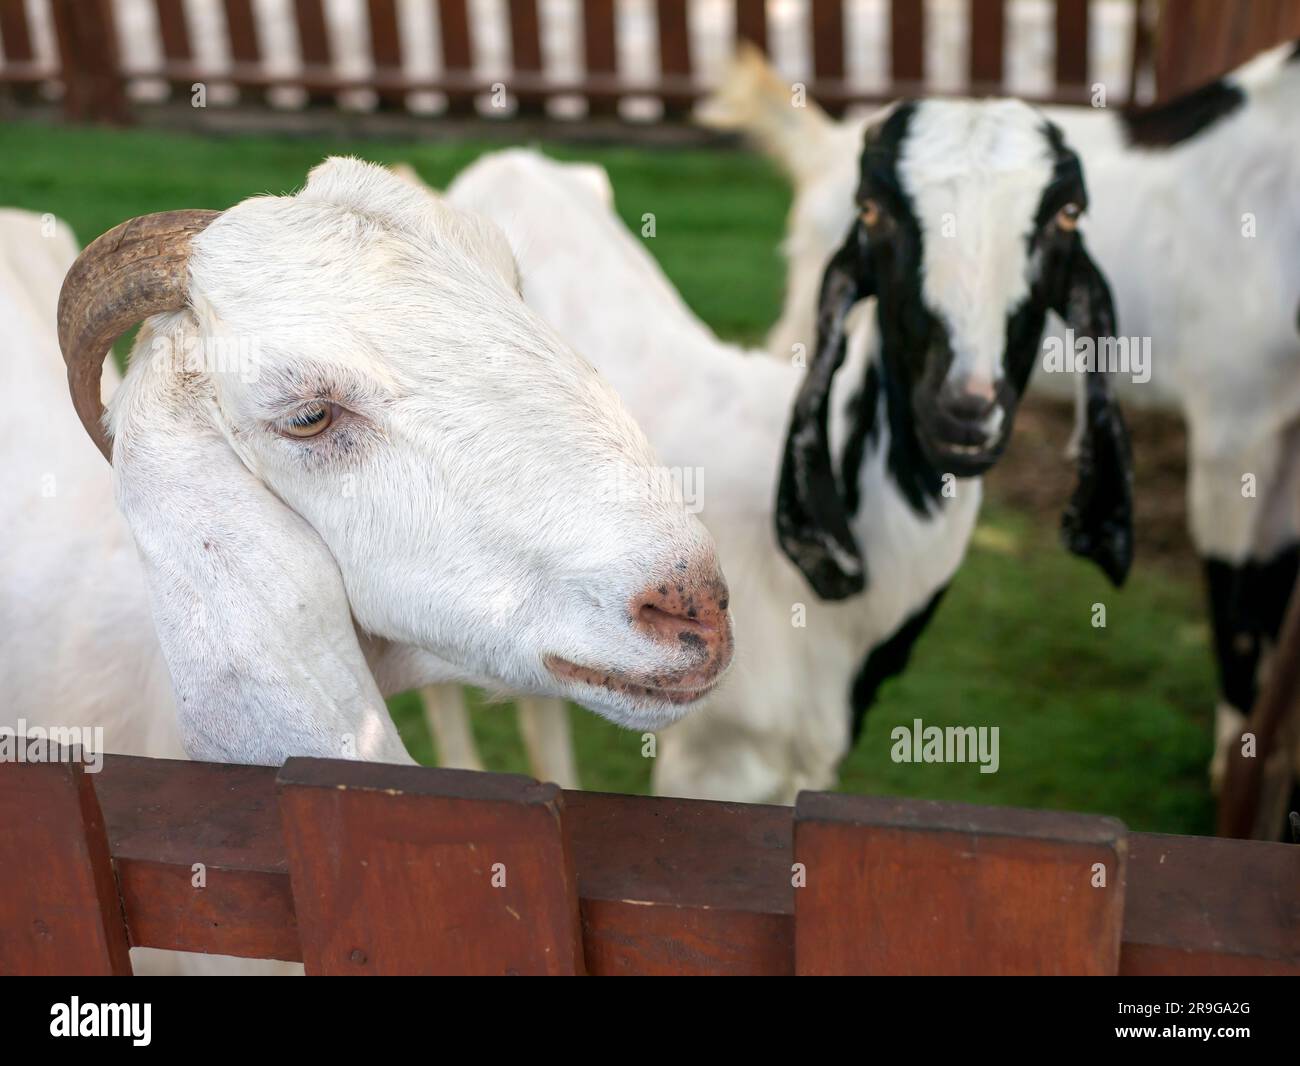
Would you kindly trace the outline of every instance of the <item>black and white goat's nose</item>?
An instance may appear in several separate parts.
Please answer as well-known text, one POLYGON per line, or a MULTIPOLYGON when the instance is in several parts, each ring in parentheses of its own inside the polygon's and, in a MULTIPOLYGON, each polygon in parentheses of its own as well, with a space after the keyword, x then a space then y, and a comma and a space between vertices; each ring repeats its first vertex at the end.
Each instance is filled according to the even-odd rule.
POLYGON ((991 387, 977 387, 946 390, 939 400, 944 414, 955 422, 971 425, 981 425, 990 419, 997 405, 997 391, 991 387))

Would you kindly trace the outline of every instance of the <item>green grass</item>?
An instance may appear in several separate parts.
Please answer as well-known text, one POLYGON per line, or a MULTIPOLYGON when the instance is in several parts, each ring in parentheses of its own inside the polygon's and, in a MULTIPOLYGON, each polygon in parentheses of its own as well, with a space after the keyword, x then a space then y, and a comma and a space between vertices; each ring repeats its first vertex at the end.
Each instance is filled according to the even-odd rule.
MULTIPOLYGON (((1058 546, 1055 532, 1015 511, 987 507, 974 546, 937 618, 919 644, 907 673, 885 686, 861 742, 843 767, 842 789, 856 791, 1116 814, 1136 830, 1208 832, 1213 818, 1204 772, 1210 752, 1210 711, 1214 682, 1198 585, 1160 571, 1138 570, 1120 593, 1058 546), (928 725, 998 725, 1001 770, 984 776, 975 765, 897 764, 890 760, 890 730, 920 717, 928 725), (1093 603, 1106 604, 1106 628, 1092 626, 1093 603)), ((497 145, 240 137, 209 139, 163 132, 86 130, 20 124, 0 127, 0 203, 63 216, 84 242, 130 215, 181 207, 224 207, 254 193, 291 191, 327 153, 350 153, 383 162, 409 161, 433 184, 443 184, 468 162, 497 145)), ((557 157, 598 161, 608 169, 623 218, 639 232, 643 212, 655 213, 657 235, 646 243, 693 308, 724 337, 751 342, 759 340, 779 310, 783 272, 777 251, 789 198, 783 183, 767 164, 749 154, 665 148, 545 148, 557 157)), ((640 737, 574 710, 579 765, 588 788, 636 792, 648 788, 650 763, 640 756, 640 737)), ((523 748, 506 707, 474 705, 474 728, 486 761, 492 769, 527 772, 523 748)), ((390 701, 404 737, 416 758, 431 762, 435 754, 416 697, 408 694, 390 701)))

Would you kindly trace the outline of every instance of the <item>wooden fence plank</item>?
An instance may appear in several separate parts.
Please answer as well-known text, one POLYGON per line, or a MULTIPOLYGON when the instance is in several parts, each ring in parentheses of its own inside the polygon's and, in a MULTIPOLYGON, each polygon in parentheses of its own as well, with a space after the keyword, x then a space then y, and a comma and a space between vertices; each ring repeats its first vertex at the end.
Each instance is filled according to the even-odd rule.
POLYGON ((170 945, 188 951, 300 961, 301 955, 275 789, 276 768, 111 756, 94 784, 108 821, 109 836, 132 945, 140 946, 170 945))
POLYGON ((59 51, 61 77, 64 87, 64 114, 69 120, 123 124, 129 121, 129 111, 121 75, 115 22, 111 0, 52 0, 52 11, 59 51))
POLYGON ((0 0, 0 46, 4 60, 0 64, 0 72, 14 100, 19 103, 30 103, 38 98, 36 87, 48 74, 36 60, 26 13, 24 0, 0 0))
POLYGON ((923 0, 891 0, 891 76, 899 95, 917 95, 921 90, 924 80, 924 11, 923 0))
MULTIPOLYGON (((1293 590, 1274 652, 1269 658, 1261 689, 1242 733, 1253 732, 1257 741, 1252 757, 1245 758, 1240 738, 1228 748, 1226 771, 1218 808, 1217 831, 1222 836, 1246 838, 1263 835, 1268 839, 1275 839, 1280 826, 1261 824, 1274 816, 1259 809, 1264 782, 1264 767, 1276 749, 1280 737, 1287 735, 1284 726, 1288 718, 1300 713, 1300 597, 1293 590)), ((1286 787, 1289 793, 1291 783, 1289 770, 1286 787)))
POLYGON ((174 75, 168 78, 174 98, 187 97, 191 91, 193 67, 193 56, 183 0, 155 0, 165 68, 174 75), (179 70, 184 73, 175 74, 179 70))
POLYGON ((241 97, 264 103, 266 95, 262 88, 249 85, 248 80, 262 74, 261 54, 257 26, 252 6, 252 0, 223 0, 231 57, 231 79, 240 89, 241 97))
MULTIPOLYGON (((471 30, 467 8, 467 0, 439 0, 439 28, 445 77, 449 82, 470 82, 473 72, 473 56, 471 30)), ((449 87, 446 92, 448 113, 455 115, 469 115, 474 113, 474 95, 472 91, 458 91, 449 87)))
POLYGON ((31 63, 35 57, 25 7, 25 0, 0 0, 0 43, 3 47, 3 55, 6 61, 13 63, 31 63))
POLYGON ((1122 974, 1300 974, 1300 845, 1154 834, 1131 834, 1121 969, 1122 974))
MULTIPOLYGON (((791 808, 565 792, 564 821, 571 837, 588 970, 596 974, 689 973, 790 973, 794 967, 796 897, 816 887, 809 869, 809 888, 791 889, 791 808)), ((272 768, 224 766, 109 756, 94 782, 107 825, 132 945, 298 960, 302 959, 272 768), (193 862, 204 862, 208 882, 200 894, 191 883, 193 862)), ((1255 842, 1131 834, 1121 966, 1125 972, 1300 972, 1300 921, 1296 913, 1300 848, 1255 842)), ((1068 899, 1054 914, 1062 928, 1088 916, 1068 899)), ((1001 920, 1001 911, 969 910, 972 930, 1001 920)), ((387 920, 391 907, 371 913, 378 925, 387 920)), ((980 817, 1008 813, 971 807, 980 817)), ((849 906, 863 893, 855 882, 849 906)))
MULTIPOLYGON (((583 0, 583 36, 585 71, 589 77, 613 79, 617 69, 617 46, 615 9, 614 0, 583 0)), ((590 115, 615 115, 619 109, 617 96, 599 96, 593 95, 588 97, 588 111, 590 115)))
POLYGON ((842 0, 813 0, 810 12, 810 33, 813 50, 813 78, 819 89, 819 102, 827 112, 838 116, 844 112, 844 104, 841 98, 845 73, 844 54, 844 24, 842 0))
POLYGON ((512 50, 513 77, 507 82, 518 101, 520 113, 528 115, 544 114, 547 93, 536 88, 542 79, 543 64, 537 6, 536 0, 514 0, 508 5, 512 50))
POLYGON ((565 792, 565 815, 573 840, 584 929, 585 957, 592 975, 647 974, 792 974, 793 944, 791 873, 791 825, 790 808, 577 792, 565 792))
POLYGON ((971 0, 970 12, 971 20, 971 32, 969 62, 969 76, 972 95, 996 95, 1003 91, 1005 20, 1004 0, 971 0))
POLYGON ((78 762, 4 762, 0 762, 0 901, 0 975, 110 975, 131 973, 128 942, 103 821, 91 779, 78 762))
POLYGON ((329 36, 322 0, 294 0, 295 23, 297 30, 301 60, 303 65, 303 82, 308 88, 308 101, 311 106, 324 106, 334 103, 333 94, 319 90, 315 86, 333 74, 329 36))
MULTIPOLYGON (((661 75, 667 81, 681 84, 690 80, 692 72, 688 17, 686 0, 657 0, 657 22, 661 75)), ((692 102, 690 93, 665 91, 661 94, 665 117, 670 118, 680 117, 686 114, 692 102)))
POLYGON ((1249 3, 1226 4, 1218 0, 1165 0, 1160 4, 1156 35, 1156 56, 1157 102, 1165 101, 1209 82, 1241 64, 1263 49, 1294 40, 1300 33, 1300 5, 1291 0, 1253 0, 1249 3))
MULTIPOLYGON (((368 0, 368 12, 372 59, 377 80, 381 85, 390 81, 401 81, 403 76, 403 60, 396 0, 368 0)), ((377 93, 379 108, 402 110, 405 106, 405 93, 399 89, 380 87, 377 93)))
POLYGON ((795 891, 796 970, 799 975, 850 974, 1114 974, 1118 968, 1126 867, 1123 825, 1111 818, 824 793, 802 793, 795 812, 795 860, 805 868, 807 885, 795 891), (1098 864, 1104 869, 1105 887, 1092 887, 1098 864))
POLYGON ((519 776, 298 758, 287 762, 276 779, 304 963, 309 974, 579 974, 584 970, 576 882, 557 787, 519 776))
POLYGON ((1055 23, 1055 78, 1058 89, 1066 88, 1085 89, 1089 83, 1089 0, 1057 0, 1055 23))
POLYGON ((765 52, 768 50, 768 35, 766 9, 766 0, 736 0, 735 23, 736 42, 746 41, 750 42, 765 52))

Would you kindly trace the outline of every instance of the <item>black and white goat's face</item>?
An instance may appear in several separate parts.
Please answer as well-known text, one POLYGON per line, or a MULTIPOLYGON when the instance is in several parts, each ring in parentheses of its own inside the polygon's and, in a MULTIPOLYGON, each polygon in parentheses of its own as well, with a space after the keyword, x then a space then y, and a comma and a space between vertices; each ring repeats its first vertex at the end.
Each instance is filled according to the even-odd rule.
MULTIPOLYGON (((1113 336, 1114 316, 1108 286, 1084 247, 1077 220, 1087 206, 1082 167, 1055 127, 1019 100, 903 102, 866 132, 856 196, 857 218, 824 272, 819 299, 817 348, 791 422, 778 503, 778 535, 784 549, 824 598, 841 598, 864 589, 866 580, 843 498, 856 490, 840 483, 829 449, 827 424, 832 380, 845 358, 847 313, 858 301, 875 296, 879 356, 868 363, 867 393, 873 395, 882 378, 893 445, 914 453, 918 481, 936 484, 945 476, 976 477, 997 462, 1009 439, 1018 404, 1037 356, 1048 310, 1056 310, 1083 337, 1113 336)), ((1072 550, 1095 559, 1114 580, 1121 581, 1131 556, 1128 440, 1102 374, 1087 375, 1087 429, 1080 454, 1081 484, 1065 516, 1065 537, 1072 550)), ((870 428, 856 427, 859 438, 870 437, 870 428)))
POLYGON ((1009 440, 1017 405, 1033 364, 1048 309, 1057 298, 1063 263, 1077 250, 1076 221, 1087 202, 1078 160, 1036 112, 1017 101, 976 102, 954 101, 902 105, 867 136, 857 193, 860 235, 866 241, 860 273, 870 276, 877 299, 883 359, 909 395, 919 444, 935 469, 962 477, 981 474, 997 460, 1009 440))

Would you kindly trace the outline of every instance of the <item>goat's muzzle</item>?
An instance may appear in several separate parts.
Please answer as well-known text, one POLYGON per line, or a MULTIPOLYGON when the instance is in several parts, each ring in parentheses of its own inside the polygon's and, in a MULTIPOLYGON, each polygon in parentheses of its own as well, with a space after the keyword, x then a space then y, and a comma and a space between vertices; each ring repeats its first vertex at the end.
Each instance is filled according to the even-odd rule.
POLYGON ((674 668, 633 675, 576 664, 556 656, 547 656, 546 667, 557 677, 630 696, 678 704, 692 703, 712 691, 731 661, 734 648, 727 586, 715 566, 691 568, 681 563, 673 574, 648 586, 629 603, 629 620, 634 630, 667 652, 680 664, 674 668))

